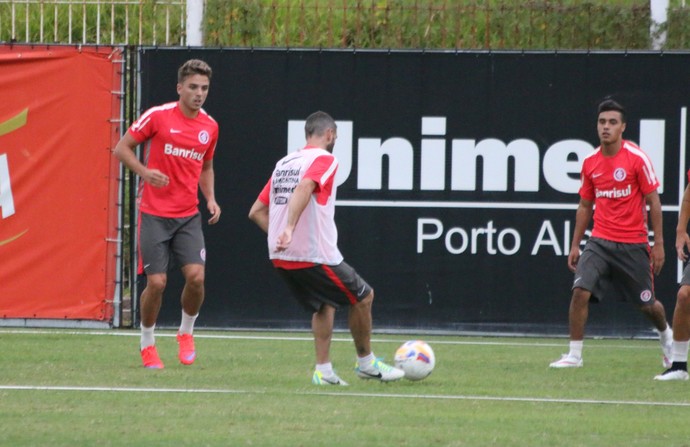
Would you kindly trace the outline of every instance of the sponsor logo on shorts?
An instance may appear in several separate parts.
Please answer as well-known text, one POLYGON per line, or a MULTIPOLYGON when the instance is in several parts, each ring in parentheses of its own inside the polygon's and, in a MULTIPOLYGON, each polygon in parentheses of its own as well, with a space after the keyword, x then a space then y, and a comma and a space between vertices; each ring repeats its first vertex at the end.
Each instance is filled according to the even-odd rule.
POLYGON ((208 131, 204 130, 201 130, 198 135, 198 139, 200 143, 204 144, 208 143, 209 139, 209 135, 208 131))
POLYGON ((649 290, 645 290, 641 292, 640 297, 641 301, 644 302, 649 302, 652 298, 652 292, 649 290))
POLYGON ((200 258, 204 261, 206 261, 206 252, 205 248, 202 248, 200 252, 200 258))

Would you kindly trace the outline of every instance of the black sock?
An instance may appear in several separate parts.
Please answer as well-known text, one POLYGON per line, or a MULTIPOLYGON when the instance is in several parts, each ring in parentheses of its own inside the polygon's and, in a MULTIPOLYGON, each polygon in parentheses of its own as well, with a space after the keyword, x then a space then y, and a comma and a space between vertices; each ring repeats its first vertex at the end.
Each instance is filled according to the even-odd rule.
POLYGON ((678 362, 674 361, 671 366, 670 370, 678 370, 687 371, 687 361, 685 362, 678 362))

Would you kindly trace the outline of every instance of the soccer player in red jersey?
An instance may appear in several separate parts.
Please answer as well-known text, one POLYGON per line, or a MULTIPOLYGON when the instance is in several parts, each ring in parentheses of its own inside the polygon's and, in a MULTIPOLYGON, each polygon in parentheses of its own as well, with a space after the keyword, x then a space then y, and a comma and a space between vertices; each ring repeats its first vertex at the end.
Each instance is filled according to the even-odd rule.
POLYGON ((115 147, 114 154, 119 160, 140 178, 139 221, 140 274, 146 273, 147 284, 141 295, 141 354, 144 367, 158 369, 164 368, 155 345, 154 330, 166 285, 170 257, 174 256, 181 268, 185 281, 181 299, 182 317, 177 339, 179 345, 178 356, 181 363, 188 365, 193 363, 196 357, 193 336, 193 327, 204 298, 205 261, 206 254, 199 210, 198 189, 203 193, 210 215, 209 224, 217 223, 222 212, 215 198, 213 159, 218 137, 218 124, 202 108, 208 94, 212 70, 204 61, 193 59, 184 63, 178 70, 177 92, 180 100, 151 108, 139 117, 131 126, 115 147), (139 161, 135 153, 136 146, 145 142, 145 164, 139 161))
POLYGON ((337 245, 337 230, 334 220, 336 188, 334 181, 339 163, 332 153, 337 136, 337 127, 332 117, 324 112, 315 112, 307 118, 305 125, 307 144, 303 149, 285 156, 276 164, 272 175, 249 212, 249 218, 267 233, 269 257, 299 303, 311 314, 316 356, 316 367, 311 380, 316 385, 348 385, 334 372, 329 356, 335 310, 343 305, 349 308, 349 326, 354 341, 357 357, 356 375, 363 379, 373 379, 386 382, 401 379, 405 372, 384 363, 372 353, 370 344, 372 321, 371 308, 374 296, 373 289, 343 259, 337 245))
MULTIPOLYGON (((687 264, 684 269, 680 283, 680 287, 677 294, 677 299, 673 317, 673 322, 672 363, 671 367, 659 375, 655 376, 655 380, 667 381, 676 380, 688 380, 689 376, 687 371, 688 349, 690 342, 690 264, 687 264)), ((690 184, 687 185, 683 196, 676 231, 676 241, 675 246, 678 258, 684 262, 688 260, 687 250, 690 250, 690 237, 688 233, 688 226, 690 219, 690 184)), ((690 170, 687 174, 690 183, 690 170)))
POLYGON ((590 301, 596 302, 604 298, 619 298, 634 303, 651 322, 659 333, 664 365, 669 367, 673 334, 667 322, 664 307, 656 298, 654 291, 653 276, 659 273, 664 263, 664 253, 661 204, 657 190, 659 183, 649 158, 637 145, 622 138, 626 125, 625 109, 614 100, 607 99, 599 105, 597 126, 600 146, 584 159, 581 174, 580 202, 576 214, 576 221, 568 261, 568 268, 575 273, 569 312, 570 340, 570 352, 549 365, 553 368, 581 367, 584 332, 590 301), (594 221, 591 236, 580 255, 580 244, 592 217, 594 221), (654 237, 654 245, 650 250, 647 223, 647 204, 654 237))

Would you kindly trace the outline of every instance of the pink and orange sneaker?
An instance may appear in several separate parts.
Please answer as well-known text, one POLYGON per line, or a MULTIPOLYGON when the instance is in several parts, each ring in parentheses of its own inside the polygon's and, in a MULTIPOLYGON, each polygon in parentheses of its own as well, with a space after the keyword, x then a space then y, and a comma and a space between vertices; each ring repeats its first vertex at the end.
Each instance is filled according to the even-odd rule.
POLYGON ((157 352, 155 345, 151 345, 141 350, 141 355, 144 367, 151 369, 163 369, 164 366, 157 352))
POLYGON ((183 334, 177 333, 177 341, 179 346, 178 357, 181 363, 185 365, 190 365, 194 363, 196 356, 193 335, 191 334, 183 334))

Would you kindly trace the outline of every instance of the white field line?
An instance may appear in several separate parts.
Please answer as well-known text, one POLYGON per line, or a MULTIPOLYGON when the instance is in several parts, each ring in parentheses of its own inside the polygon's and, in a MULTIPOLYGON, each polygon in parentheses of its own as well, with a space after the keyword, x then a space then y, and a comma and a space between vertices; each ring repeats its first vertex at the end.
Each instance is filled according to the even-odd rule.
MULTIPOLYGON (((298 392, 286 393, 278 392, 272 394, 285 394, 305 396, 342 396, 372 398, 416 399, 454 400, 477 401, 574 404, 623 405, 640 406, 690 407, 690 403, 678 402, 658 402, 576 399, 484 396, 454 395, 387 394, 381 393, 343 392, 298 392)), ((224 389, 151 388, 119 387, 44 386, 26 385, 0 385, 0 390, 9 391, 56 391, 79 392, 107 392, 205 394, 257 394, 267 395, 272 393, 259 391, 224 389)), ((24 330, 0 329, 0 334, 55 335, 127 336, 140 337, 137 331, 76 331, 54 330, 24 330)), ((202 334, 196 333, 195 338, 216 339, 287 341, 299 341, 312 342, 311 336, 264 336, 216 334, 202 334)), ((496 345, 533 347, 538 346, 562 346, 564 343, 530 343, 491 341, 427 340, 432 344, 469 345, 496 345)), ((386 343, 400 343, 400 340, 386 339, 371 340, 386 343)), ((641 346, 609 346, 614 348, 646 349, 641 346)), ((156 336, 174 337, 175 333, 160 333, 156 336)), ((339 338, 332 341, 351 342, 351 338, 339 338)), ((654 349, 659 348, 654 344, 654 349)))
POLYGON ((690 407, 690 403, 684 402, 658 402, 607 400, 585 399, 568 399, 546 398, 455 395, 436 395, 347 392, 338 393, 334 392, 278 392, 274 393, 258 391, 225 389, 150 388, 116 387, 49 386, 13 385, 0 385, 0 390, 9 391, 42 391, 65 392, 115 392, 138 393, 168 393, 191 394, 258 394, 262 395, 281 394, 287 394, 297 396, 327 396, 373 398, 404 399, 449 400, 478 401, 541 403, 599 405, 655 406, 670 407, 690 407))
MULTIPOLYGON (((559 342, 518 342, 473 340, 469 341, 436 339, 431 336, 421 336, 410 334, 410 339, 417 337, 422 339, 430 344, 461 345, 512 346, 521 347, 567 347, 567 338, 559 342)), ((117 330, 107 331, 79 330, 49 329, 0 329, 0 334, 53 335, 78 335, 139 337, 140 333, 136 330, 128 331, 117 330)), ((198 331, 193 336, 198 339, 257 340, 280 341, 299 341, 312 342, 313 338, 309 335, 303 336, 266 336, 260 335, 204 334, 198 331)), ((588 345, 586 349, 595 348, 620 349, 659 349, 658 344, 649 342, 649 346, 631 345, 588 345)), ((371 338, 373 343, 402 343, 402 339, 371 338)), ((175 337, 177 333, 157 331, 155 337, 175 337)), ((348 337, 341 338, 333 337, 332 342, 344 342, 351 343, 352 339, 348 337)), ((468 338, 477 336, 467 336, 468 338)))

